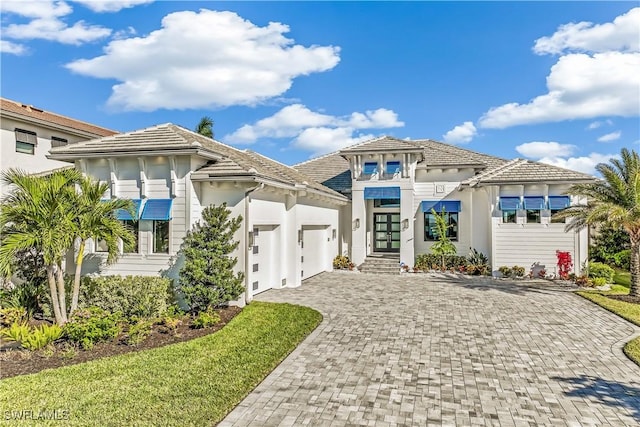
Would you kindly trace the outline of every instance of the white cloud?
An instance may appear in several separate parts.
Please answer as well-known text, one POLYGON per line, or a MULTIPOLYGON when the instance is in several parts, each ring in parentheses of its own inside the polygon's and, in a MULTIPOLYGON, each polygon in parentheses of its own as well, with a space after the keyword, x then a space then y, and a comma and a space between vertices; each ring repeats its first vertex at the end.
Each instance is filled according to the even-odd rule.
POLYGON ((482 116, 479 122, 482 128, 505 128, 518 125, 559 121, 583 118, 592 118, 602 116, 635 116, 639 114, 638 107, 640 103, 640 53, 628 54, 616 52, 606 52, 591 56, 584 54, 572 54, 561 57, 552 68, 547 80, 548 93, 537 97, 526 104, 511 103, 492 108, 482 116))
POLYGON ((591 23, 568 24, 563 26, 552 36, 538 39, 534 47, 536 53, 560 53, 564 54, 551 69, 547 79, 548 93, 536 97, 524 104, 515 102, 492 108, 483 115, 479 121, 479 126, 486 128, 505 128, 518 125, 592 118, 604 116, 618 116, 627 117, 639 115, 640 93, 640 8, 636 8, 616 18, 613 22, 595 25, 591 23))
POLYGON ((6 40, 0 40, 0 52, 9 54, 20 55, 25 54, 27 51, 25 46, 21 44, 14 43, 6 40))
POLYGON ((620 131, 616 131, 604 135, 598 138, 597 141, 600 142, 609 142, 614 141, 620 138, 622 132, 620 131))
POLYGON ((540 159, 546 157, 565 157, 574 153, 577 148, 575 145, 567 144, 563 144, 556 142, 543 142, 533 141, 535 142, 524 143, 515 147, 516 151, 527 158, 540 159))
POLYGON ((198 12, 186 11, 171 13, 163 18, 162 27, 146 36, 111 41, 105 49, 104 55, 90 59, 82 59, 66 64, 69 69, 79 74, 100 78, 115 79, 122 82, 114 86, 108 105, 127 110, 151 111, 162 108, 171 109, 206 108, 236 105, 253 105, 281 95, 289 89, 296 77, 329 70, 336 66, 340 60, 338 47, 313 45, 309 47, 298 45, 283 35, 289 31, 288 25, 273 22, 262 28, 232 12, 220 12, 203 9, 198 12))
POLYGON ((70 26, 61 19, 71 14, 73 10, 65 1, 31 1, 3 1, 0 5, 3 14, 12 14, 31 19, 25 24, 10 24, 2 29, 3 38, 19 40, 42 39, 66 44, 79 45, 83 43, 94 41, 111 35, 111 29, 96 25, 91 25, 79 20, 70 26))
POLYGON ((640 50, 640 8, 633 8, 626 13, 615 18, 613 22, 601 24, 595 24, 588 22, 571 23, 560 26, 556 32, 551 37, 542 37, 536 41, 533 49, 536 54, 559 54, 567 50, 574 51, 604 52, 609 51, 636 52, 640 50))
POLYGON ((74 2, 79 3, 90 9, 95 12, 116 12, 122 9, 126 8, 130 8, 138 5, 150 3, 155 0, 74 0, 74 2))
POLYGON ((607 125, 612 125, 613 123, 613 121, 609 119, 602 121, 595 121, 589 124, 587 128, 589 130, 591 130, 599 128, 602 126, 607 125))
POLYGON ((610 159, 619 156, 612 154, 606 154, 592 153, 587 156, 566 158, 549 156, 539 159, 539 161, 545 163, 593 175, 596 174, 595 168, 598 163, 608 163, 610 159))
POLYGON ((238 144, 251 144, 262 138, 293 138, 294 146, 313 151, 315 155, 331 151, 374 137, 370 134, 359 134, 358 130, 371 129, 384 129, 404 126, 403 122, 398 120, 398 115, 394 111, 382 108, 363 112, 355 112, 345 116, 333 116, 312 111, 302 104, 294 104, 285 107, 269 117, 259 120, 253 125, 246 124, 222 139, 228 142, 238 144))
POLYGON ((459 143, 467 143, 471 141, 477 134, 477 129, 471 121, 467 121, 460 125, 456 126, 445 134, 443 136, 443 140, 448 143, 456 144, 459 143))

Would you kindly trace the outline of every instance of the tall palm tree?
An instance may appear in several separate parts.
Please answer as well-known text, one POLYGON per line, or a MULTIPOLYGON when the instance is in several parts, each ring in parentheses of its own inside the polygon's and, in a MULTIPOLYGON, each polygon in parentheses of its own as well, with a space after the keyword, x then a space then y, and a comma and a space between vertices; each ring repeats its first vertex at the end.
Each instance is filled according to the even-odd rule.
POLYGON ((73 242, 73 222, 74 214, 69 201, 75 197, 75 185, 83 178, 78 171, 71 169, 56 171, 45 177, 32 176, 23 171, 12 169, 2 173, 2 179, 13 187, 13 191, 3 199, 0 205, 0 233, 2 237, 0 244, 0 273, 5 277, 10 276, 16 255, 21 251, 33 249, 43 254, 54 314, 57 324, 63 324, 67 321, 66 300, 62 263, 64 257, 73 242))
POLYGON ((213 139, 214 137, 213 129, 214 121, 208 116, 203 116, 195 128, 195 132, 202 135, 213 139))
POLYGON ((76 215, 73 220, 74 234, 75 239, 79 240, 79 245, 76 257, 76 263, 71 305, 69 312, 73 313, 78 307, 79 292, 82 267, 87 242, 91 237, 95 241, 105 241, 107 249, 107 264, 116 261, 119 254, 119 241, 121 239, 125 248, 135 243, 135 236, 123 223, 116 219, 115 213, 121 209, 127 210, 134 216, 134 206, 131 200, 123 199, 103 199, 104 195, 109 188, 109 184, 100 182, 84 176, 79 183, 79 192, 75 193, 74 202, 76 209, 76 215))
POLYGON ((555 215, 559 218, 572 218, 567 225, 567 230, 578 230, 590 225, 608 224, 614 227, 623 229, 630 237, 631 256, 630 260, 631 280, 630 296, 640 297, 640 157, 636 151, 623 148, 619 159, 611 159, 609 164, 601 163, 595 167, 604 179, 591 183, 573 185, 567 193, 577 196, 585 197, 587 201, 586 205, 573 206, 555 215))

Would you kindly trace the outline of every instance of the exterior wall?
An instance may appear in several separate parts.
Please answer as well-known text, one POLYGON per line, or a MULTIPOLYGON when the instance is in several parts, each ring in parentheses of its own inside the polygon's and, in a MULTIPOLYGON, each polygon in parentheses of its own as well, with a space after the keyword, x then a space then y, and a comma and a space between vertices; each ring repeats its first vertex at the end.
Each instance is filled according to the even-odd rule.
MULTIPOLYGON (((47 159, 46 156, 49 152, 51 148, 51 136, 67 139, 69 144, 88 139, 88 138, 57 129, 53 127, 47 127, 43 125, 15 119, 0 115, 0 170, 5 170, 9 168, 19 168, 30 173, 36 173, 71 165, 70 163, 47 159), (37 133, 37 144, 34 148, 34 154, 29 154, 16 152, 16 144, 15 129, 17 128, 37 133)), ((6 185, 0 182, 0 198, 7 192, 6 185)))

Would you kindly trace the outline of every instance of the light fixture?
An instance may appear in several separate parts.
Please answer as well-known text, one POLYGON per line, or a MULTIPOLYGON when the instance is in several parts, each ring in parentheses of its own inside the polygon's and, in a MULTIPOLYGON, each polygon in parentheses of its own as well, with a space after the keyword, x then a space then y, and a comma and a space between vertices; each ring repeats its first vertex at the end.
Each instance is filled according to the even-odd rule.
POLYGON ((298 231, 298 243, 301 243, 303 240, 303 231, 304 230, 300 229, 298 231))
POLYGON ((335 240, 337 236, 337 231, 334 227, 334 229, 332 229, 332 239, 335 240))
POLYGON ((402 230, 407 230, 409 226, 409 220, 405 218, 405 219, 402 220, 402 230))
POLYGON ((353 221, 353 228, 354 230, 359 228, 360 226, 360 220, 361 219, 357 218, 353 221))

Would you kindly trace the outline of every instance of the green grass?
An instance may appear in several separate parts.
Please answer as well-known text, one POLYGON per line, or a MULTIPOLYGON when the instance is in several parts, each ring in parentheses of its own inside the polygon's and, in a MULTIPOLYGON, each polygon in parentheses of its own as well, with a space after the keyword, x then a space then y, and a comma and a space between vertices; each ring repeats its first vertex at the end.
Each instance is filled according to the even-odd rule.
MULTIPOLYGON (((48 421, 48 425, 107 426, 136 425, 188 426, 195 425, 212 425, 220 421, 284 359, 322 320, 321 314, 309 308, 285 304, 253 302, 219 332, 186 342, 150 350, 111 357, 90 362, 7 379, 0 381, 0 412, 4 418, 8 411, 68 411, 69 419, 65 421, 48 421)), ((33 421, 10 422, 10 425, 32 425, 33 421)))
MULTIPOLYGON (((581 296, 616 314, 637 325, 640 326, 640 304, 635 304, 608 298, 600 292, 588 291, 576 292, 581 296)), ((624 350, 625 354, 638 365, 640 365, 640 336, 625 345, 624 350)))

